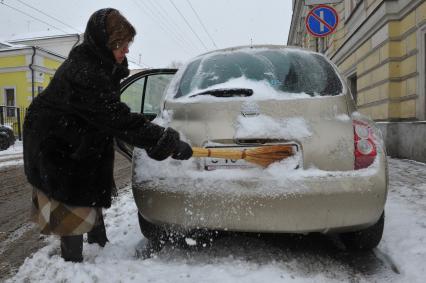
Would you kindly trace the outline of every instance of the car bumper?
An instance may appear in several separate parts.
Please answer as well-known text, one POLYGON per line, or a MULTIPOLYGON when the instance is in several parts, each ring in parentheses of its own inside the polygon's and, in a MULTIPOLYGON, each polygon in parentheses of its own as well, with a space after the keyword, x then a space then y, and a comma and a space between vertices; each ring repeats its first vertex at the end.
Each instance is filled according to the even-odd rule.
POLYGON ((384 208, 387 194, 387 175, 386 160, 382 158, 374 170, 367 169, 347 172, 347 174, 332 176, 311 176, 278 183, 273 180, 251 181, 227 181, 230 190, 203 190, 196 179, 177 178, 173 180, 167 179, 167 186, 160 181, 152 182, 143 182, 133 185, 133 192, 139 211, 146 220, 158 225, 172 226, 176 229, 186 230, 200 228, 235 231, 256 232, 283 232, 287 233, 330 232, 341 232, 359 229, 370 226, 378 220, 384 208), (268 194, 255 189, 259 187, 278 188, 273 193, 268 194), (199 190, 187 190, 197 186, 199 190))

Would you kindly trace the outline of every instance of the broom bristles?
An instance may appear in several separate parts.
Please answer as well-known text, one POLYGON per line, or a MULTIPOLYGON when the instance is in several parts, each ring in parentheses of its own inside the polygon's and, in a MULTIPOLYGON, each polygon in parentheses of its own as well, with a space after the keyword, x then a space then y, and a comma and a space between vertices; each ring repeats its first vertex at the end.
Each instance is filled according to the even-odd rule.
POLYGON ((205 148, 193 147, 193 157, 209 157, 231 159, 235 160, 242 159, 246 160, 248 162, 252 163, 266 167, 273 163, 281 160, 293 155, 293 150, 291 146, 287 145, 273 145, 269 146, 263 146, 254 148, 242 149, 244 150, 237 149, 215 148, 205 148))

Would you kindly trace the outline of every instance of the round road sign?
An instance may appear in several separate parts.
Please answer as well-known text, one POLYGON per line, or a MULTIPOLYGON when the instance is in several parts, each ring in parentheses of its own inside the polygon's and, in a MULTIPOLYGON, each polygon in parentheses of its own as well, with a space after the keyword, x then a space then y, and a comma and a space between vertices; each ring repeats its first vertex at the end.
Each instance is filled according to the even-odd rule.
POLYGON ((338 15, 335 9, 329 6, 325 5, 318 5, 309 12, 306 18, 305 22, 308 32, 314 36, 319 37, 324 37, 328 35, 333 32, 336 28, 338 23, 338 15))

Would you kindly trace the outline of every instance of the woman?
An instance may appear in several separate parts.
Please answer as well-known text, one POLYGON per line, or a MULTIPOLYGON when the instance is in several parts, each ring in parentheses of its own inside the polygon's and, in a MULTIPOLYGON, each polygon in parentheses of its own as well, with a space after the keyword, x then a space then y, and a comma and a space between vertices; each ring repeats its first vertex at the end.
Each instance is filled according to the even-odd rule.
POLYGON ((145 148, 150 157, 157 160, 163 160, 170 156, 176 159, 189 159, 192 155, 191 146, 179 140, 179 134, 171 128, 166 129, 150 122, 141 114, 131 113, 128 107, 120 101, 120 80, 129 75, 126 56, 129 46, 136 33, 135 29, 117 10, 109 8, 97 11, 89 19, 82 44, 72 49, 67 60, 61 65, 47 88, 35 98, 28 110, 24 124, 24 152, 25 172, 29 182, 33 185, 33 213, 43 234, 55 234, 61 236, 61 255, 67 261, 82 261, 82 250, 83 234, 88 232, 88 242, 104 246, 107 241, 101 209, 110 207, 113 184, 113 167, 114 157, 113 136, 137 147, 145 148))

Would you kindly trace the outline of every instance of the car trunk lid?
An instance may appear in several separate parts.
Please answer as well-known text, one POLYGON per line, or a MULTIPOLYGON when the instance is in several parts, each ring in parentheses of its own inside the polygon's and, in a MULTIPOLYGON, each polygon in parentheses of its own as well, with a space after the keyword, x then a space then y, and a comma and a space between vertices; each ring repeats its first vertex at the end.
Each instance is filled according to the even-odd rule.
POLYGON ((220 147, 229 146, 235 147, 254 146, 262 146, 272 144, 291 144, 297 146, 303 159, 303 166, 307 168, 312 166, 325 170, 352 170, 354 162, 353 151, 353 129, 352 122, 348 115, 345 95, 335 96, 318 96, 300 99, 285 99, 251 100, 244 98, 236 98, 194 99, 194 103, 187 99, 183 103, 178 100, 166 100, 165 109, 170 110, 173 117, 170 126, 179 129, 194 146, 220 147))

